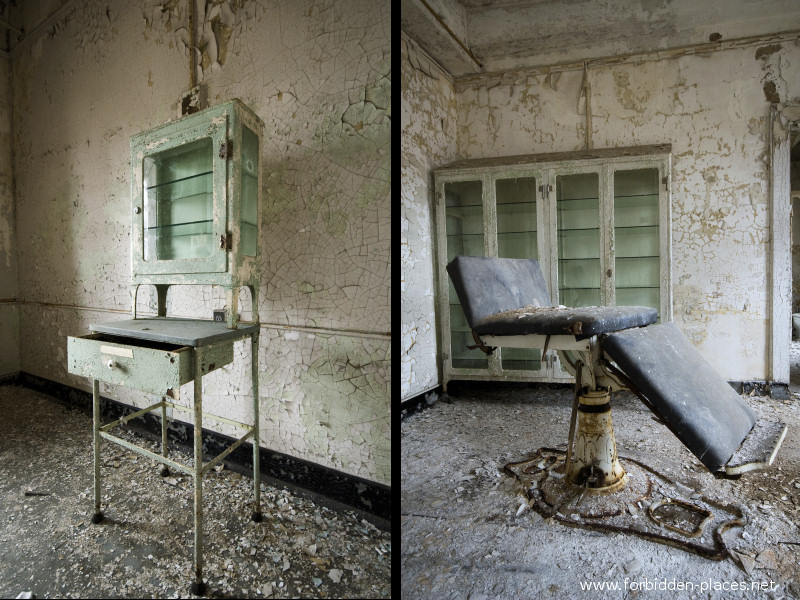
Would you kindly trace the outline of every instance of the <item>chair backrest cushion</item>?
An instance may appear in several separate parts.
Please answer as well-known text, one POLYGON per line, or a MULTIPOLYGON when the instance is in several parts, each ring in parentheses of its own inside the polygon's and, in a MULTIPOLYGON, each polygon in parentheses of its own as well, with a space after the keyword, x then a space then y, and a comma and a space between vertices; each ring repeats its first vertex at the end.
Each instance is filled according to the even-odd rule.
POLYGON ((551 306, 550 296, 538 261, 530 259, 495 258, 471 256, 457 256, 446 267, 463 309, 467 320, 472 329, 480 319, 490 315, 531 305, 540 307, 551 306))

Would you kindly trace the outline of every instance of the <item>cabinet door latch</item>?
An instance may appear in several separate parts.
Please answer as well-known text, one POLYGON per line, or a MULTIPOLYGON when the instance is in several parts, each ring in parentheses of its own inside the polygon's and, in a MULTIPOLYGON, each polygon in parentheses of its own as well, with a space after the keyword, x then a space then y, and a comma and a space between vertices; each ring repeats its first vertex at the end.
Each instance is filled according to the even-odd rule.
POLYGON ((233 146, 231 139, 221 143, 219 149, 219 158, 223 159, 227 159, 232 157, 233 150, 232 146, 233 146))
POLYGON ((541 192, 543 200, 544 199, 548 199, 549 197, 549 192, 553 192, 553 189, 552 185, 540 185, 539 187, 539 191, 541 192))
POLYGON ((219 244, 219 248, 225 250, 232 250, 232 237, 229 231, 224 235, 220 236, 219 244))

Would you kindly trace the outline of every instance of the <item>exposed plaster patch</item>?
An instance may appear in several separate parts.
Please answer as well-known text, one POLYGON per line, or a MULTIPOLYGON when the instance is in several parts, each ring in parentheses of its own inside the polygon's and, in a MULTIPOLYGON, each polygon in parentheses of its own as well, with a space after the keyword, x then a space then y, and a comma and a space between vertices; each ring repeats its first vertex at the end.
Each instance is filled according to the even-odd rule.
POLYGON ((766 119, 753 117, 749 120, 748 125, 748 130, 751 135, 760 135, 760 139, 764 140, 764 133, 763 131, 765 120, 766 119))
POLYGON ((775 83, 771 81, 766 81, 763 86, 763 89, 766 100, 771 103, 780 103, 780 96, 778 95, 775 83))
POLYGON ((760 61, 763 74, 761 81, 765 99, 770 103, 776 104, 781 102, 781 96, 786 97, 787 88, 786 83, 782 76, 781 61, 783 47, 779 44, 773 44, 757 48, 755 54, 755 58, 760 61))
POLYGON ((755 58, 758 60, 765 60, 778 51, 783 47, 779 44, 770 44, 772 45, 763 46, 756 49, 755 58))
MULTIPOLYGON (((237 41, 250 21, 256 18, 259 4, 251 0, 213 0, 205 2, 201 0, 189 0, 195 3, 195 58, 197 81, 206 81, 212 73, 219 71, 233 53, 237 55, 242 51, 237 41)), ((189 5, 184 0, 150 0, 151 4, 143 8, 142 14, 147 31, 153 32, 154 24, 168 33, 168 45, 187 57, 191 51, 189 27, 190 14, 189 5)), ((145 39, 149 39, 147 32, 143 32, 145 39)))

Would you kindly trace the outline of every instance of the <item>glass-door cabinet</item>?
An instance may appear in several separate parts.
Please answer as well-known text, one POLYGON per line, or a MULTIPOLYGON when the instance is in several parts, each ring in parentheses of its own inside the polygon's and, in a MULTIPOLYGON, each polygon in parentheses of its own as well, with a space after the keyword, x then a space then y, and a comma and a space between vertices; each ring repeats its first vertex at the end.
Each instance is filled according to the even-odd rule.
POLYGON ((538 349, 497 348, 490 356, 467 346, 476 345, 444 266, 457 255, 467 255, 538 259, 554 305, 577 306, 610 305, 635 305, 656 307, 661 321, 671 321, 670 238, 670 146, 654 146, 459 162, 434 171, 436 201, 438 324, 440 331, 443 384, 455 379, 549 381, 563 381, 571 378, 552 350, 544 357, 538 349))
POLYGON ((259 117, 238 100, 232 100, 133 136, 131 140, 132 260, 133 312, 136 317, 136 292, 141 284, 155 284, 159 297, 159 315, 163 316, 167 286, 175 284, 206 284, 223 286, 226 290, 228 326, 236 327, 238 290, 243 286, 249 287, 255 308, 258 283, 258 218, 261 192, 260 153, 263 123, 259 117))

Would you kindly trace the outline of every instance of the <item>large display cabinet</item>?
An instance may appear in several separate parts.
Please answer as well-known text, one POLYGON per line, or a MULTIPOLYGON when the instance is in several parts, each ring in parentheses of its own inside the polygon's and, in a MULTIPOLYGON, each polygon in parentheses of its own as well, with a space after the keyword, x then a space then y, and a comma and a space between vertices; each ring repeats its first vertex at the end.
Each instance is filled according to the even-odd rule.
POLYGON ((539 259, 554 304, 569 306, 616 305, 639 305, 657 308, 661 322, 672 320, 670 250, 670 145, 644 147, 461 161, 434 171, 436 205, 438 317, 440 331, 443 386, 455 379, 547 381, 565 381, 571 379, 552 350, 544 357, 538 349, 497 348, 490 356, 467 346, 476 344, 444 266, 457 255, 539 259))

